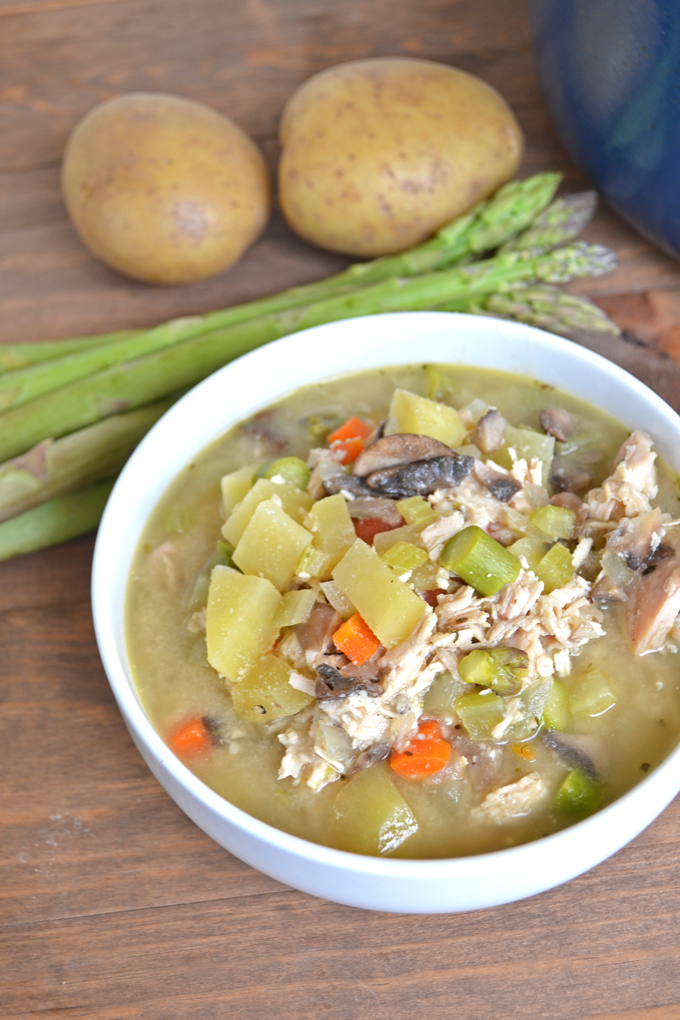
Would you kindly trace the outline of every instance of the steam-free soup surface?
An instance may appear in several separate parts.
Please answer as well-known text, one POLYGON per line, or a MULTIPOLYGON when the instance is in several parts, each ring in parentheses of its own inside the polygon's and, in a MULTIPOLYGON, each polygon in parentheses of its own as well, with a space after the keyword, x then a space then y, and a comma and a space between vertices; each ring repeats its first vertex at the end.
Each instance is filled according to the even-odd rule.
MULTIPOLYGON (((140 697, 153 726, 200 779, 233 804, 276 827, 313 841, 354 851, 409 857, 443 857, 487 852, 547 835, 606 805, 643 779, 675 746, 680 728, 680 688, 673 619, 661 636, 639 636, 639 613, 648 611, 650 578, 675 562, 673 521, 680 517, 675 478, 657 459, 653 468, 658 494, 639 497, 658 510, 632 556, 621 519, 643 521, 645 506, 602 511, 603 492, 629 431, 594 408, 535 382, 503 373, 452 366, 419 366, 361 373, 301 389, 223 435, 182 470, 151 516, 136 556, 128 589, 127 641, 140 697), (234 507, 224 506, 221 479, 249 465, 247 489, 224 489, 239 496, 284 457, 307 461, 313 447, 325 452, 310 459, 312 500, 344 499, 354 528, 345 553, 375 562, 422 603, 418 638, 413 669, 384 717, 375 722, 408 640, 387 645, 385 636, 359 666, 333 640, 344 620, 360 616, 348 595, 342 557, 316 577, 305 570, 316 542, 306 506, 297 511, 296 523, 313 536, 291 579, 271 586, 274 602, 290 591, 313 591, 331 636, 321 648, 309 648, 305 622, 281 627, 248 674, 227 676, 208 662, 205 628, 218 585, 239 576, 239 543, 225 544, 222 528, 234 507), (353 415, 369 431, 387 419, 387 434, 404 435, 397 413, 422 413, 413 394, 457 410, 462 431, 449 446, 465 479, 422 495, 391 497, 378 487, 364 494, 374 475, 354 475, 356 491, 341 488, 346 441, 327 441, 353 415), (502 609, 503 590, 486 596, 445 565, 454 536, 475 526, 508 553, 519 573, 505 588, 535 603, 525 612, 502 609), (290 716, 239 701, 235 689, 261 675, 265 654, 284 664, 297 709, 290 716), (495 408, 507 432, 501 445, 485 452, 484 426, 498 424, 495 408), (571 621, 568 637, 543 633, 560 614, 571 621), (557 531, 571 520, 572 534, 543 534, 529 518, 557 531), (357 726, 345 717, 354 703, 362 719, 357 726), (398 559, 415 547, 416 567, 398 559), (501 668, 491 649, 512 661, 501 668), (646 640, 661 646, 642 655, 646 640), (566 608, 554 608, 568 589, 566 608), (409 548, 398 552, 393 535, 409 548), (545 573, 556 558, 557 574, 545 573)), ((351 452, 376 440, 364 433, 351 452)))

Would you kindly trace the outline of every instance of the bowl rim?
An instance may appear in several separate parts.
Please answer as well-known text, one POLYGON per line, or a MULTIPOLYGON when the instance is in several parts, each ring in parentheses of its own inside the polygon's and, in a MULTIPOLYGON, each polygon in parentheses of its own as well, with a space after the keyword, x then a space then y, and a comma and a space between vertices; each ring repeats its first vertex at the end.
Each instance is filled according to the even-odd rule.
MULTIPOLYGON (((116 633, 114 606, 115 598, 108 578, 113 556, 111 544, 120 534, 120 512, 124 509, 131 481, 140 464, 152 456, 165 432, 210 398, 217 385, 233 376, 246 378, 280 356, 282 349, 289 356, 318 342, 320 332, 327 341, 353 327, 405 323, 412 327, 459 324, 480 337, 490 332, 507 340, 564 354, 602 371, 622 385, 644 405, 654 404, 661 418, 673 424, 680 439, 680 417, 654 392, 625 370, 590 350, 565 339, 524 324, 451 312, 397 312, 329 323, 282 337, 225 365, 185 394, 153 427, 133 453, 115 485, 105 509, 96 542, 92 569, 92 603, 95 632, 104 667, 121 713, 141 753, 140 741, 159 765, 196 799, 220 818, 266 844, 299 858, 370 876, 437 879, 472 876, 501 862, 507 865, 517 859, 543 858, 559 844, 565 853, 591 833, 601 835, 609 818, 634 805, 644 820, 632 833, 592 861, 597 864, 638 834, 663 810, 680 788, 680 740, 661 763, 622 796, 589 817, 535 841, 476 855, 438 858, 374 857, 337 849, 296 836, 259 819, 217 794, 176 757, 153 727, 136 692, 130 668, 119 651, 125 644, 116 633), (651 799, 655 804, 649 809, 647 791, 672 774, 675 780, 673 790, 651 799)), ((277 396, 255 401, 244 413, 219 421, 211 438, 195 441, 194 456, 243 419, 292 392, 291 387, 282 387, 277 396)), ((302 386, 350 373, 345 367, 336 372, 323 372, 298 383, 302 386)), ((153 487, 154 496, 145 503, 154 508, 167 488, 167 482, 153 487)), ((412 356, 390 362, 395 365, 418 364, 423 358, 412 356)), ((180 472, 190 458, 173 467, 170 480, 180 472)), ((127 589, 130 561, 125 562, 123 590, 127 589)), ((145 511, 135 547, 150 516, 145 511)), ((459 358, 449 364, 476 364, 459 358)), ((573 876, 592 866, 575 870, 573 876)))

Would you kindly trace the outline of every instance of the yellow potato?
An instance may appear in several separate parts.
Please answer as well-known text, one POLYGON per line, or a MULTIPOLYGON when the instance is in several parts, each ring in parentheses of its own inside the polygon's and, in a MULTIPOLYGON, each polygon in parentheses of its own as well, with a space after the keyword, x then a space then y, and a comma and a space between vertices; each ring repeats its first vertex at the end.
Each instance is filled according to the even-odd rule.
POLYGON ((522 134, 509 106, 496 91, 476 77, 444 65, 419 59, 386 57, 338 65, 312 77, 295 92, 284 109, 280 127, 279 196, 282 210, 291 227, 302 237, 323 248, 365 258, 402 250, 427 238, 447 221, 461 214, 515 175, 522 152, 522 134))
POLYGON ((145 281, 164 284, 186 283, 214 276, 233 265, 264 229, 271 209, 271 189, 265 162, 257 146, 236 124, 209 107, 177 96, 149 93, 129 93, 98 105, 77 124, 67 143, 62 170, 62 191, 71 220, 84 243, 99 259, 123 273, 145 281))

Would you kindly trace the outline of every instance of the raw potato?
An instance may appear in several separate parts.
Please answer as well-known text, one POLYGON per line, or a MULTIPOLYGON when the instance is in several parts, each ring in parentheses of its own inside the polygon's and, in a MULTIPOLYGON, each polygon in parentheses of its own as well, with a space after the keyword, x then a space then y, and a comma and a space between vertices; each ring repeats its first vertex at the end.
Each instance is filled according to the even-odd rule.
POLYGON ((68 140, 62 170, 62 192, 71 219, 84 244, 102 261, 125 274, 152 283, 169 284, 188 283, 216 275, 233 266, 264 229, 271 209, 271 189, 264 158, 255 144, 234 122, 202 104, 167 94, 129 93, 98 105, 79 122, 68 140))
POLYGON ((285 218, 300 236, 325 249, 367 258, 402 250, 431 236, 438 228, 496 190, 516 172, 522 152, 522 133, 508 105, 496 91, 474 76, 438 63, 411 58, 387 57, 342 64, 313 76, 296 91, 284 109, 280 129, 279 199, 285 218))

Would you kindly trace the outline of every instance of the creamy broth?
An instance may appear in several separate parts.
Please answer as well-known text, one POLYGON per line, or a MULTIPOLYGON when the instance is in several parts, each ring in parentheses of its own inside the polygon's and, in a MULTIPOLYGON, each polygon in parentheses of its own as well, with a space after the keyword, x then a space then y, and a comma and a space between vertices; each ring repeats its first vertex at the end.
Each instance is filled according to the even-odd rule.
MULTIPOLYGON (((146 528, 133 565, 127 600, 127 640, 138 691, 148 717, 164 740, 186 719, 209 719, 213 737, 209 752, 187 755, 184 762, 210 788, 248 813, 285 831, 322 844, 361 851, 346 816, 337 812, 336 798, 359 776, 358 771, 311 790, 303 777, 277 779, 284 749, 279 739, 286 720, 263 725, 238 715, 226 682, 207 662, 205 637, 195 623, 211 560, 224 523, 219 479, 245 465, 293 455, 306 461, 310 448, 324 446, 323 434, 353 415, 377 424, 386 419, 395 387, 426 396, 437 388, 437 400, 458 409, 474 408, 477 400, 497 409, 510 426, 540 430, 539 414, 546 406, 563 408, 579 422, 574 438, 556 442, 559 463, 586 463, 592 489, 609 476, 615 455, 629 434, 625 428, 589 405, 534 382, 508 374, 465 367, 416 367, 365 372, 303 388, 223 435, 181 471, 156 508, 146 528)), ((567 692, 574 678, 596 666, 610 679, 616 702, 601 714, 572 716, 556 740, 566 742, 571 752, 546 740, 546 724, 521 738, 472 739, 450 705, 442 712, 441 683, 422 694, 424 717, 441 719, 441 733, 454 750, 446 767, 419 781, 407 779, 390 768, 388 757, 367 767, 385 775, 402 796, 418 828, 388 853, 419 859, 481 853, 532 840, 569 825, 576 819, 556 806, 555 793, 575 765, 574 746, 595 769, 600 808, 630 789, 676 745, 680 728, 680 662, 671 637, 662 650, 636 656, 632 652, 624 602, 600 601, 606 635, 571 651, 571 673, 560 681, 567 692), (494 821, 477 810, 489 793, 538 774, 546 792, 537 807, 494 821)), ((675 476, 656 460, 659 491, 652 503, 676 519, 680 509, 675 476)))

